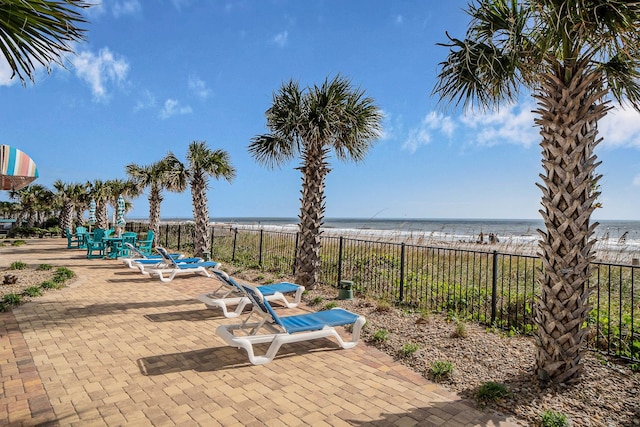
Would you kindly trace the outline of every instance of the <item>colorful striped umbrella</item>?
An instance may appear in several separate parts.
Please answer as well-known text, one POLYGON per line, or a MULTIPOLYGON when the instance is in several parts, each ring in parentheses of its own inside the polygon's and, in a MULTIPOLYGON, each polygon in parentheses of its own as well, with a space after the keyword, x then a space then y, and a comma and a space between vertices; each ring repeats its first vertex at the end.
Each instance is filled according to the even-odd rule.
POLYGON ((5 190, 18 190, 26 186, 38 178, 38 170, 34 161, 27 155, 23 152, 13 147, 6 145, 0 145, 0 189, 5 190))
POLYGON ((119 196, 117 202, 116 224, 119 227, 124 227, 126 224, 125 217, 124 219, 125 203, 123 196, 119 196))

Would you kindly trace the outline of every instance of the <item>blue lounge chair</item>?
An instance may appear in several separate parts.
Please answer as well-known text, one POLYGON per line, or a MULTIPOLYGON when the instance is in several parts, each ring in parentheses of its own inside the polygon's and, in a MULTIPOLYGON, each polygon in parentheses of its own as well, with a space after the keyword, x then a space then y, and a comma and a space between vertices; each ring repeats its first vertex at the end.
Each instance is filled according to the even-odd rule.
POLYGON ((156 249, 163 259, 163 265, 145 269, 145 274, 148 274, 152 276, 158 276, 162 282, 170 282, 179 274, 200 274, 211 277, 209 270, 217 267, 221 264, 211 261, 185 262, 174 260, 164 248, 160 247, 156 247, 156 249))
MULTIPOLYGON (((225 272, 217 269, 212 271, 222 284, 214 292, 201 295, 197 298, 211 309, 221 309, 225 317, 230 318, 234 318, 240 316, 247 305, 251 304, 251 300, 246 295, 240 284, 238 283, 225 272), (233 311, 229 311, 228 306, 236 306, 233 311)), ((271 302, 278 301, 288 308, 294 308, 298 306, 305 288, 303 286, 287 282, 281 282, 273 284, 258 286, 257 288, 261 293, 265 299, 271 302), (292 303, 286 298, 285 294, 294 294, 294 299, 292 303)))
MULTIPOLYGON (((125 258, 121 258, 124 264, 131 269, 141 269, 140 266, 155 266, 163 263, 164 261, 161 255, 147 255, 142 252, 131 243, 129 242, 124 242, 124 247, 128 249, 130 257, 125 258)), ((169 255, 175 259, 180 260, 183 262, 189 262, 204 261, 200 258, 185 258, 183 254, 173 253, 169 255)))
POLYGON ((364 317, 340 308, 311 313, 279 317, 259 290, 254 286, 243 284, 242 286, 248 298, 252 301, 253 309, 250 316, 239 325, 221 325, 216 330, 216 334, 222 338, 228 345, 245 350, 251 363, 255 365, 266 364, 273 360, 279 349, 284 344, 298 342, 321 338, 333 337, 343 349, 353 348, 358 343, 361 330, 366 321, 364 317), (339 326, 352 326, 351 340, 345 342, 335 328, 339 326), (253 345, 271 343, 265 354, 259 356, 255 355, 253 345), (258 322, 254 323, 248 322, 254 314, 258 316, 258 322), (264 327, 270 333, 264 334, 258 334, 264 327))

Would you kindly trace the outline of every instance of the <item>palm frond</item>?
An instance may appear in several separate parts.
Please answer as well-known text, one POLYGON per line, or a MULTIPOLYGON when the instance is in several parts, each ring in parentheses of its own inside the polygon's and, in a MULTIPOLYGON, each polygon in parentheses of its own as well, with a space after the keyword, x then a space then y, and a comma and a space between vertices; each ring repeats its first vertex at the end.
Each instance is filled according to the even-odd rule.
POLYGON ((606 64, 602 64, 602 68, 605 75, 609 91, 616 100, 622 105, 626 103, 631 105, 636 111, 640 112, 640 60, 638 56, 628 56, 620 54, 615 56, 606 64))
POLYGON ((72 50, 72 44, 85 39, 85 30, 79 26, 87 22, 80 11, 92 5, 82 0, 64 0, 60 1, 38 0, 6 0, 0 2, 0 51, 7 61, 13 72, 12 77, 17 75, 24 85, 27 79, 33 81, 37 64, 42 65, 49 72, 51 68, 50 64, 56 63, 64 67, 64 55, 72 50))
POLYGON ((251 142, 248 148, 250 155, 259 163, 273 169, 282 165, 291 159, 297 154, 299 149, 298 138, 294 136, 294 141, 284 139, 274 135, 268 134, 263 135, 259 135, 251 139, 251 142))

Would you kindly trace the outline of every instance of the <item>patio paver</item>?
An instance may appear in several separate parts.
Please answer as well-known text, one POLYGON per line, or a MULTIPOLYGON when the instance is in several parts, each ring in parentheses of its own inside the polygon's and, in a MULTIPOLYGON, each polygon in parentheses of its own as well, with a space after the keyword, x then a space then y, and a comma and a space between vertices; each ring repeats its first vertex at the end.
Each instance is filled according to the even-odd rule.
POLYGON ((0 425, 91 426, 308 426, 511 426, 524 424, 500 415, 480 412, 472 404, 430 382, 363 341, 352 350, 341 350, 329 339, 283 346, 274 362, 261 366, 250 365, 243 351, 226 346, 215 334, 217 325, 239 321, 225 318, 216 310, 207 309, 195 297, 214 287, 214 280, 201 276, 179 277, 166 284, 125 268, 119 260, 87 260, 81 250, 66 250, 66 239, 31 239, 24 247, 0 247, 0 269, 19 259, 33 266, 43 263, 71 268, 79 278, 65 289, 50 292, 7 313, 0 313, 0 425))

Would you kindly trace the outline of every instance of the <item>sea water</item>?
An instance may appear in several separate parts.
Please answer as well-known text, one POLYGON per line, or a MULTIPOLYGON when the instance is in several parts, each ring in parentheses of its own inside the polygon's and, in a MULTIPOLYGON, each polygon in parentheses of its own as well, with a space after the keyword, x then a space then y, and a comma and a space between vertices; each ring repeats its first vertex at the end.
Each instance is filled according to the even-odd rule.
MULTIPOLYGON (((517 245, 534 245, 541 238, 537 230, 544 230, 544 222, 540 219, 403 219, 325 218, 322 232, 331 235, 345 235, 366 238, 374 237, 378 239, 388 237, 414 239, 420 238, 431 241, 452 242, 478 242, 481 236, 484 242, 489 243, 489 234, 494 235, 497 241, 517 245)), ((627 251, 636 252, 640 251, 640 221, 622 220, 600 220, 596 230, 597 248, 613 251, 627 251)), ((225 217, 227 218, 211 218, 211 222, 216 225, 254 229, 296 231, 299 221, 295 218, 244 217, 240 218, 225 217)))

